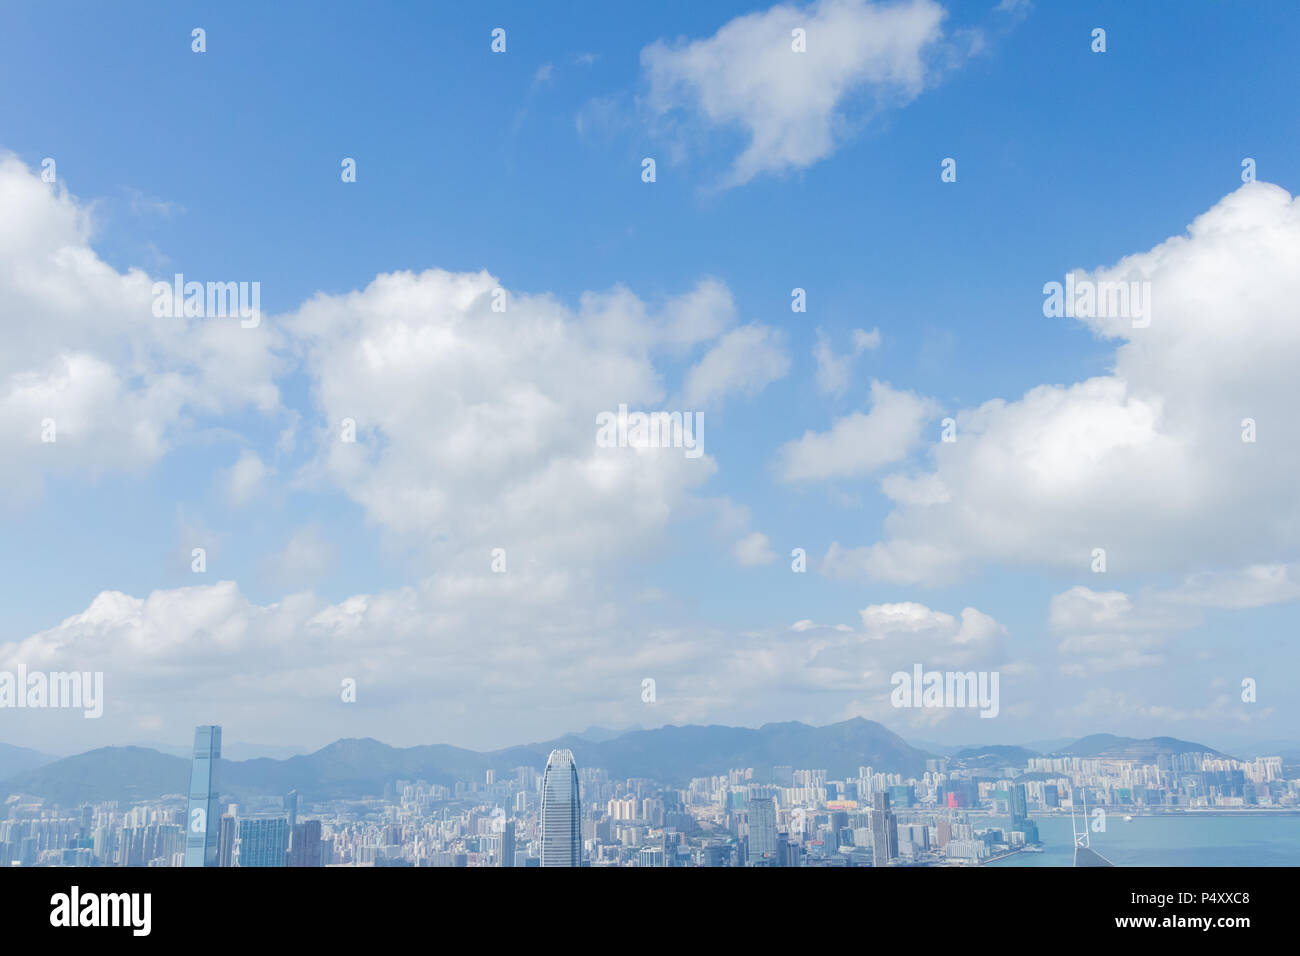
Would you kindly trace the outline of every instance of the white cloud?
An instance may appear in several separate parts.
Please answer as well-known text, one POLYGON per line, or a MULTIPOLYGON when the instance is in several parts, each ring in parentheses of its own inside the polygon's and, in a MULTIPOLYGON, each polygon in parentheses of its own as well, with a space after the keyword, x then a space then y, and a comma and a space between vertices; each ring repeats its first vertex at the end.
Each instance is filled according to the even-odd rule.
MULTIPOLYGON (((252 408, 266 416, 279 412, 279 396, 274 382, 276 333, 267 325, 243 329, 238 320, 154 317, 151 277, 136 268, 120 274, 98 257, 89 244, 92 224, 89 209, 60 187, 46 184, 14 156, 0 152, 0 263, 0 319, 6 346, 0 353, 0 476, 12 500, 27 500, 39 493, 48 475, 67 475, 91 479, 109 472, 138 472, 160 460, 176 435, 191 428, 196 419, 252 408), (44 441, 47 420, 53 422, 53 442, 44 441)), ((239 277, 204 277, 228 282, 239 277)))
POLYGON ((879 347, 881 340, 881 335, 877 327, 868 332, 862 329, 853 329, 852 335, 855 355, 867 350, 873 350, 879 347))
POLYGON ((1112 631, 1142 629, 1166 629, 1190 626, 1198 620, 1180 609, 1162 605, 1159 601, 1144 597, 1136 602, 1122 591, 1096 591, 1084 586, 1076 586, 1053 597, 1049 604, 1049 627, 1058 632, 1093 630, 1112 631))
POLYGON ((941 504, 951 500, 951 493, 943 484, 941 479, 935 474, 924 474, 917 476, 909 476, 901 474, 892 474, 881 480, 881 491, 889 498, 897 503, 918 505, 941 504))
POLYGON ((238 507, 248 504, 261 490, 269 472, 267 467, 258 454, 250 449, 243 449, 236 461, 224 474, 225 495, 231 504, 238 507))
POLYGON ((1066 675, 1079 677, 1160 665, 1166 660, 1160 651, 1168 639, 1170 631, 1198 624, 1198 618, 1145 596, 1136 601, 1121 591, 1096 591, 1083 586, 1076 586, 1051 598, 1049 606, 1049 627, 1059 638, 1057 649, 1063 658, 1060 669, 1066 675))
POLYGON ((931 401, 908 391, 895 390, 886 383, 875 381, 871 387, 871 409, 868 413, 854 412, 835 421, 828 432, 819 433, 808 431, 799 439, 786 443, 777 454, 777 470, 780 480, 789 482, 866 476, 886 465, 903 459, 919 441, 922 428, 935 415, 936 407, 931 401))
POLYGON ((273 577, 283 583, 295 583, 312 584, 333 567, 337 550, 315 525, 298 529, 292 534, 281 551, 270 558, 269 569, 273 577))
POLYGON ((762 325, 748 325, 727 333, 687 373, 683 387, 682 403, 690 410, 717 404, 732 394, 753 395, 788 373, 790 361, 782 346, 780 332, 762 325))
POLYGON ((1100 720, 1111 722, 1122 721, 1131 728, 1130 733, 1167 733, 1172 724, 1185 725, 1190 722, 1200 722, 1216 733, 1221 733, 1224 725, 1230 722, 1245 724, 1269 719, 1276 710, 1270 707, 1243 706, 1228 694, 1211 695, 1202 706, 1181 707, 1151 702, 1149 694, 1138 700, 1122 692, 1100 687, 1089 690, 1082 703, 1061 710, 1063 714, 1085 721, 1081 726, 1091 728, 1100 720))
MULTIPOLYGON (((363 291, 314 298, 282 321, 303 345, 321 418, 320 449, 314 473, 340 488, 387 531, 443 555, 486 565, 491 548, 506 548, 509 563, 570 561, 587 567, 614 553, 629 553, 648 545, 715 470, 704 431, 704 456, 688 460, 680 448, 598 448, 595 417, 625 404, 632 410, 662 409, 665 393, 654 355, 677 353, 730 322, 733 306, 724 286, 709 280, 657 313, 626 289, 584 295, 576 312, 548 297, 509 292, 505 312, 492 311, 493 293, 500 283, 487 273, 457 274, 433 270, 379 276, 363 291), (356 443, 339 440, 344 419, 356 422, 356 443), (697 320, 694 332, 680 323, 683 312, 697 320)), ((709 386, 715 397, 738 383, 721 369, 709 386)))
POLYGON ((702 627, 680 628, 649 625, 655 608, 638 605, 635 624, 622 617, 627 595, 606 590, 582 573, 512 567, 509 573, 443 573, 415 585, 326 603, 309 593, 291 594, 272 604, 254 604, 231 582, 153 592, 143 598, 105 590, 82 612, 19 642, 0 644, 0 669, 103 671, 105 694, 103 718, 86 722, 79 711, 14 711, 11 730, 39 747, 74 731, 84 746, 130 739, 146 725, 191 726, 220 714, 230 736, 274 725, 282 738, 322 744, 342 736, 374 735, 398 746, 430 742, 429 727, 439 727, 438 738, 482 748, 520 743, 518 727, 531 727, 541 740, 593 719, 610 723, 762 722, 775 710, 805 714, 822 723, 836 718, 848 695, 865 695, 888 705, 889 673, 919 660, 927 665, 994 663, 1002 657, 1000 624, 970 608, 957 618, 913 604, 864 608, 862 632, 839 626, 778 627, 742 635, 702 627), (657 680, 657 701, 650 711, 640 698, 641 680, 649 675, 657 680), (341 681, 357 681, 358 704, 341 702, 341 681))
POLYGON ((1161 594, 1164 600, 1203 607, 1240 609, 1258 607, 1300 599, 1300 564, 1282 564, 1252 565, 1238 570, 1225 572, 1202 572, 1192 575, 1178 588, 1161 594))
POLYGON ((840 691, 853 697, 836 719, 861 716, 885 722, 890 726, 928 726, 954 718, 954 709, 898 709, 891 704, 892 674, 901 671, 911 674, 917 664, 925 670, 958 669, 1009 670, 1005 643, 1006 629, 993 618, 973 608, 964 608, 959 617, 913 602, 874 604, 860 610, 861 631, 819 627, 810 621, 799 621, 793 629, 804 637, 807 649, 797 666, 790 665, 788 680, 799 680, 826 691, 840 691))
POLYGON ((909 583, 935 583, 988 562, 1086 570, 1094 548, 1105 547, 1110 572, 1175 572, 1228 564, 1267 564, 1300 546, 1300 499, 1295 494, 1295 475, 1300 473, 1300 418, 1287 411, 1300 404, 1300 379, 1295 372, 1300 340, 1295 304, 1300 298, 1300 204, 1276 186, 1254 182, 1225 197, 1181 235, 1092 275, 1097 281, 1150 281, 1153 318, 1146 329, 1116 318, 1084 320, 1102 337, 1121 338, 1112 374, 1069 385, 1041 385, 1014 401, 995 400, 957 414, 957 441, 934 444, 927 488, 944 489, 943 495, 912 494, 908 485, 893 484, 897 506, 885 523, 886 538, 866 548, 832 549, 842 571, 909 583), (1258 422, 1256 443, 1241 441, 1243 418, 1258 422))
POLYGON ((738 127, 749 136, 748 144, 734 162, 725 184, 740 185, 761 174, 804 168, 832 154, 850 122, 845 105, 851 96, 865 91, 879 106, 910 103, 928 83, 932 72, 926 60, 942 36, 943 8, 930 0, 875 5, 861 0, 821 0, 804 8, 783 4, 733 19, 708 38, 671 44, 659 41, 642 50, 641 60, 648 86, 648 105, 660 115, 680 110, 714 127, 738 127), (792 30, 806 31, 806 53, 792 51, 792 30))
POLYGON ((920 650, 928 644, 931 655, 937 657, 936 663, 962 663, 988 652, 1006 630, 992 618, 973 608, 964 608, 959 619, 914 602, 870 605, 860 612, 865 635, 872 640, 881 641, 900 640, 909 647, 920 650))
POLYGON ((828 337, 818 328, 816 343, 813 350, 813 355, 816 362, 816 380, 819 391, 839 397, 847 390, 850 380, 853 359, 866 350, 878 348, 880 341, 880 334, 877 328, 868 333, 861 329, 852 330, 853 348, 851 354, 837 355, 833 350, 828 337))
POLYGON ((733 556, 742 566, 755 566, 768 564, 776 559, 776 553, 771 549, 769 540, 765 534, 755 531, 737 541, 733 548, 733 556))
POLYGON ((1121 591, 1096 591, 1080 585, 1052 597, 1049 606, 1049 628, 1061 638, 1057 650, 1068 658, 1062 665, 1063 672, 1077 676, 1162 664, 1166 660, 1159 652, 1172 634, 1204 624, 1203 608, 1247 609, 1300 599, 1300 586, 1293 565, 1251 566, 1232 572, 1204 572, 1189 576, 1181 586, 1171 589, 1146 589, 1133 597, 1121 591))

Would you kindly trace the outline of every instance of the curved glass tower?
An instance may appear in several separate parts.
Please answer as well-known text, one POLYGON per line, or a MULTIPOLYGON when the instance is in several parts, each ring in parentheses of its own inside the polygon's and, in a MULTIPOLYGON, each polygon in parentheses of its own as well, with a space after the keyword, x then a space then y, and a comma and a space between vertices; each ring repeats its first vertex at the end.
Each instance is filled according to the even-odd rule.
POLYGON ((540 865, 544 867, 558 866, 573 867, 581 866, 581 838, 579 785, 576 767, 571 751, 556 749, 549 756, 543 777, 540 815, 541 847, 540 865))

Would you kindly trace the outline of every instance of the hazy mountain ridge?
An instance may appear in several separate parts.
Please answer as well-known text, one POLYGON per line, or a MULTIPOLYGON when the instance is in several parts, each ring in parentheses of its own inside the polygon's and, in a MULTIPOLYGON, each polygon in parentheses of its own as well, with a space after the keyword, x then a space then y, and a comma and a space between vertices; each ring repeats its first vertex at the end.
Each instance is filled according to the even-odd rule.
POLYGON ((1025 747, 1010 745, 988 745, 980 747, 966 747, 951 755, 949 765, 973 769, 989 769, 1005 767, 1024 768, 1029 758, 1041 756, 1040 752, 1025 747))
POLYGON ((0 743, 0 781, 14 775, 48 765, 60 759, 57 756, 22 747, 0 743))
MULTIPOLYGON (((724 773, 731 769, 752 767, 757 781, 769 781, 773 766, 826 769, 831 780, 857 776, 859 766, 919 777, 932 754, 914 747, 879 723, 856 718, 818 728, 796 722, 770 723, 756 729, 708 725, 667 726, 652 730, 633 730, 604 740, 569 734, 555 740, 522 745, 484 753, 442 744, 395 748, 371 738, 345 738, 309 754, 282 759, 223 760, 219 780, 224 802, 297 790, 305 801, 379 796, 395 779, 422 780, 447 786, 464 779, 482 779, 489 768, 502 780, 518 766, 543 767, 552 748, 571 749, 579 767, 602 768, 614 778, 644 777, 682 786, 691 778, 724 773)), ((29 769, 0 781, 0 795, 29 794, 66 806, 113 800, 126 804, 187 791, 189 760, 142 747, 108 747, 29 769)), ((1059 756, 1140 755, 1163 752, 1215 751, 1210 747, 1166 737, 1143 740, 1100 734, 1084 737, 1062 751, 1059 756)), ((1019 766, 1036 751, 1005 745, 963 748, 954 758, 976 766, 1019 766)))
POLYGON ((1194 752, 1203 752, 1222 757, 1229 756, 1205 745, 1166 736, 1147 738, 1131 738, 1108 734, 1094 734, 1086 736, 1057 752, 1054 756, 1138 758, 1194 752))

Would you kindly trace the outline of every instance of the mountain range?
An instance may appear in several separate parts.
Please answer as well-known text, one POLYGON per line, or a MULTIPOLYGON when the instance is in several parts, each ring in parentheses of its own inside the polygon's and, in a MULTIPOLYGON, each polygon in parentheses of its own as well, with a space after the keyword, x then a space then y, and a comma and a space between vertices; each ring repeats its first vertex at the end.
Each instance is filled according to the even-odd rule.
POLYGON ((58 757, 26 748, 0 743, 0 781, 16 774, 50 764, 59 759, 58 757))
MULTIPOLYGON (((222 760, 220 790, 234 798, 299 790, 305 800, 376 796, 394 779, 424 780, 449 786, 458 780, 482 779, 489 768, 504 777, 520 766, 543 767, 552 748, 571 749, 580 767, 600 767, 615 777, 644 777, 676 783, 738 767, 752 767, 765 780, 774 765, 825 767, 832 776, 855 775, 862 764, 911 775, 922 773, 928 754, 911 746, 879 723, 857 719, 819 728, 799 723, 769 724, 757 729, 716 726, 674 726, 624 733, 604 740, 605 734, 567 735, 558 739, 485 753, 444 745, 395 748, 369 738, 339 740, 312 754, 282 759, 222 760)), ((147 748, 115 747, 94 750, 0 780, 0 792, 32 794, 63 805, 114 799, 128 801, 184 791, 188 785, 188 760, 147 748)))
MULTIPOLYGON (((613 778, 641 777, 683 786, 690 778, 724 773, 733 768, 753 768, 757 781, 771 780, 773 766, 824 768, 830 780, 856 776, 860 766, 918 777, 933 754, 912 746, 878 722, 857 718, 818 728, 797 722, 771 723, 758 728, 687 725, 617 733, 593 728, 583 733, 484 753, 442 744, 395 748, 371 738, 343 738, 315 752, 281 759, 222 760, 219 784, 224 801, 298 790, 305 802, 381 796, 386 785, 398 779, 452 785, 458 780, 482 780, 489 769, 502 779, 521 766, 542 768, 552 748, 571 749, 579 767, 599 767, 613 778)), ((58 760, 28 750, 0 765, 20 767, 0 778, 0 795, 30 794, 62 806, 116 800, 123 804, 183 793, 188 787, 189 760, 145 747, 106 747, 58 760)), ((1138 739, 1099 734, 1081 738, 1056 752, 1061 756, 1149 756, 1197 751, 1217 753, 1210 747, 1166 737, 1138 739)), ((1021 767, 1038 752, 1027 748, 994 745, 961 749, 949 759, 970 768, 1021 767)), ((21 748, 0 748, 2 759, 21 748)))

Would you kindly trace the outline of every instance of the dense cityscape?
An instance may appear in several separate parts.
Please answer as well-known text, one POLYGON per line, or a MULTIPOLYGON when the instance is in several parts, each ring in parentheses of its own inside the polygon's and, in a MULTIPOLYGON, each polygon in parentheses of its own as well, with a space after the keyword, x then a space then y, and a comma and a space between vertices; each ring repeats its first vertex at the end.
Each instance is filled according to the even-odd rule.
POLYGON ((602 866, 971 866, 1041 849, 1037 818, 1077 817, 1076 848, 1107 814, 1295 811, 1300 805, 1300 780, 1284 778, 1280 756, 1243 761, 1206 753, 1155 754, 1136 758, 1033 756, 1022 769, 952 767, 948 758, 931 758, 919 779, 862 766, 852 779, 828 779, 826 770, 789 766, 730 768, 677 787, 646 778, 613 779, 599 767, 577 767, 569 750, 553 750, 545 768, 525 766, 447 785, 395 778, 370 799, 303 800, 297 790, 235 804, 221 796, 221 727, 197 727, 189 790, 126 807, 111 801, 64 808, 21 794, 10 795, 0 813, 0 856, 9 866, 232 867, 415 866, 455 867, 602 866))

